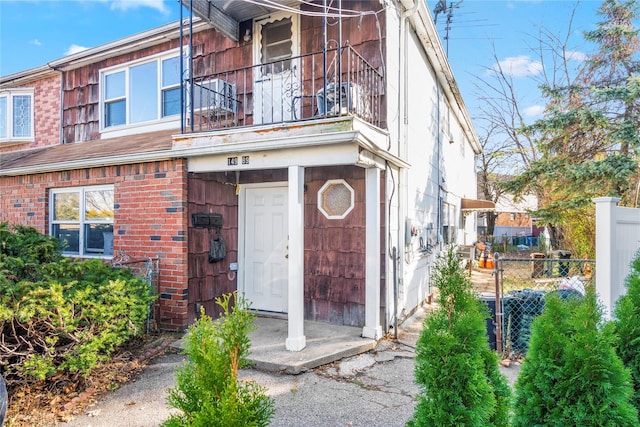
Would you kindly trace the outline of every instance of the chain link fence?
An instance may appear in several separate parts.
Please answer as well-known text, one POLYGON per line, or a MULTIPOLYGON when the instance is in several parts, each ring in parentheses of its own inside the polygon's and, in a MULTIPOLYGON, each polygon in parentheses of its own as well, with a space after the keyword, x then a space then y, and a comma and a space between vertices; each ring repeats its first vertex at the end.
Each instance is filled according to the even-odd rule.
MULTIPOLYGON (((141 278, 146 281, 151 293, 155 295, 159 295, 159 258, 147 257, 149 258, 132 259, 123 251, 119 251, 113 258, 111 263, 114 268, 126 268, 130 270, 135 277, 141 278)), ((151 302, 145 325, 147 334, 158 332, 159 328, 158 324, 159 316, 159 306, 157 302, 151 302)))
POLYGON ((531 323, 543 311, 546 297, 551 294, 557 294, 564 299, 575 297, 583 298, 586 286, 595 286, 595 261, 590 259, 572 259, 570 253, 565 251, 553 251, 545 255, 541 253, 531 253, 529 258, 519 258, 499 257, 496 265, 499 275, 499 292, 500 300, 498 305, 502 310, 496 310, 494 321, 496 329, 496 349, 505 356, 522 356, 527 352, 531 329, 531 323))

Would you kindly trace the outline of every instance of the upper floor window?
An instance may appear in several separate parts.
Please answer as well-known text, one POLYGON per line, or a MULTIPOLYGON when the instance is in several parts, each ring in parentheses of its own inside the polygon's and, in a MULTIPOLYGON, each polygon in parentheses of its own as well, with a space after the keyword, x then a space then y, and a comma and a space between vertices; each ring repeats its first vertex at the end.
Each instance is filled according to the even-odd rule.
POLYGON ((34 137, 34 130, 33 126, 34 120, 33 95, 33 90, 17 89, 13 90, 0 90, 0 141, 5 140, 32 140, 34 137))
POLYGON ((264 24, 261 30, 261 44, 262 64, 273 62, 266 70, 263 66, 263 74, 275 73, 279 73, 290 68, 290 59, 293 55, 292 26, 292 22, 291 18, 285 18, 281 20, 264 24))
POLYGON ((112 256, 113 252, 114 198, 113 186, 92 186, 55 189, 50 190, 50 235, 56 237, 61 241, 63 254, 82 256, 112 256))
POLYGON ((174 53, 170 56, 166 55, 142 62, 138 62, 105 70, 101 74, 102 91, 101 98, 102 128, 106 129, 111 127, 151 122, 180 114, 180 66, 179 55, 174 53))

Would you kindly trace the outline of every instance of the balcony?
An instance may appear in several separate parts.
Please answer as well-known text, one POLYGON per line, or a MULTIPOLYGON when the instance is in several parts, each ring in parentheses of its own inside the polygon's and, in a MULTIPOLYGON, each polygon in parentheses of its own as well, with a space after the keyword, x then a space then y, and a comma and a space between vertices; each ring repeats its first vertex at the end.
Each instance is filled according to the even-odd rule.
POLYGON ((384 92, 383 75, 350 46, 302 55, 268 63, 207 75, 198 75, 186 84, 187 101, 184 132, 203 132, 235 127, 275 124, 349 115, 357 117, 379 128, 385 128, 383 105, 384 92))

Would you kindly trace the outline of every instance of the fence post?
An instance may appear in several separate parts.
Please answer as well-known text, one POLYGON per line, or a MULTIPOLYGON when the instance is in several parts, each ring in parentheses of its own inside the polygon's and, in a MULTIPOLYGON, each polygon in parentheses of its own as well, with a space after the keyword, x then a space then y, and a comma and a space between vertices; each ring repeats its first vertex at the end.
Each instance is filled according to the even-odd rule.
POLYGON ((613 260, 615 239, 615 229, 616 225, 615 214, 615 208, 620 199, 615 197, 602 197, 593 199, 596 205, 596 292, 599 299, 603 306, 603 318, 610 321, 615 301, 612 294, 612 285, 614 280, 613 273, 613 260))
POLYGON ((499 355, 502 355, 503 350, 502 345, 502 319, 503 313, 501 301, 500 276, 499 259, 499 253, 495 251, 494 256, 494 269, 493 273, 495 278, 495 305, 496 327, 496 350, 499 355))

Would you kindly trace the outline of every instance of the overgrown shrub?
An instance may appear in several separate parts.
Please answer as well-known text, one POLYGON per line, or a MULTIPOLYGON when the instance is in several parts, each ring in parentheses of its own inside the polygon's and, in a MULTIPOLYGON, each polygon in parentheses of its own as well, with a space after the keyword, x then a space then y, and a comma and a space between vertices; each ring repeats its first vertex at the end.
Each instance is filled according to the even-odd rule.
POLYGON ((625 366, 630 370, 634 385, 634 395, 633 402, 635 407, 640 411, 640 252, 638 252, 631 264, 631 269, 626 278, 625 286, 627 291, 624 296, 620 297, 615 307, 615 319, 612 324, 618 337, 617 346, 617 351, 625 366))
POLYGON ((4 222, 0 227, 0 370, 10 386, 41 380, 58 373, 88 373, 99 361, 104 360, 119 346, 142 332, 150 304, 154 298, 145 281, 134 277, 128 270, 111 268, 101 260, 74 260, 60 256, 57 239, 42 235, 32 228, 19 226, 11 228, 4 222))
POLYGON ((182 413, 171 416, 162 426, 168 427, 181 426, 259 427, 268 425, 274 413, 274 401, 265 394, 265 388, 252 381, 238 381, 238 370, 248 365, 247 358, 251 344, 247 334, 253 329, 254 314, 249 310, 248 302, 234 292, 216 299, 216 303, 223 309, 220 318, 214 321, 202 311, 200 318, 189 328, 186 337, 185 352, 188 358, 183 367, 177 373, 177 387, 169 391, 169 404, 173 407, 179 409, 182 413))
POLYGON ((615 338, 610 328, 602 328, 601 310, 597 302, 595 290, 592 285, 587 291, 585 298, 570 298, 563 301, 559 295, 551 294, 547 295, 544 312, 532 322, 530 344, 515 386, 514 413, 513 427, 548 426, 634 426, 638 426, 638 414, 631 402, 633 390, 630 373, 625 368, 614 347, 615 338))
POLYGON ((486 330, 486 320, 489 315, 487 306, 477 299, 470 281, 465 275, 454 248, 450 247, 446 252, 438 257, 433 276, 434 284, 440 291, 439 308, 425 319, 424 326, 416 346, 416 362, 415 373, 416 383, 422 387, 414 415, 408 422, 408 426, 479 426, 509 426, 510 389, 504 376, 499 372, 497 355, 490 350, 486 330))

